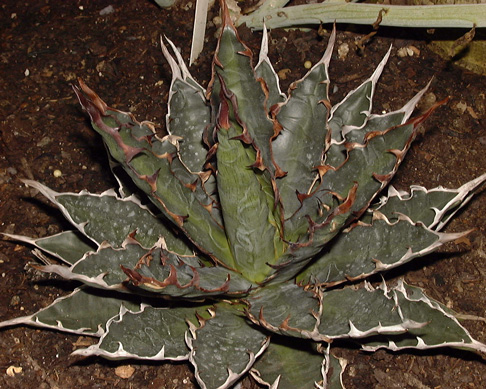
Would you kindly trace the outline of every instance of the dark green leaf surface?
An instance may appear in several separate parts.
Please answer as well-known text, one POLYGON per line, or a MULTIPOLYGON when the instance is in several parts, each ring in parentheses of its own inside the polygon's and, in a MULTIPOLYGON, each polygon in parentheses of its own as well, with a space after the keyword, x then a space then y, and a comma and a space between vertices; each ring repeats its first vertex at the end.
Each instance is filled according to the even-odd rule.
POLYGON ((484 174, 456 189, 448 189, 440 187, 428 190, 420 186, 412 186, 410 192, 399 191, 391 186, 388 191, 388 196, 381 198, 379 203, 371 208, 377 209, 391 220, 397 220, 400 214, 404 214, 415 222, 420 222, 432 229, 439 231, 450 219, 454 214, 468 202, 473 195, 475 189, 486 181, 486 174, 484 174))
POLYGON ((100 244, 105 241, 115 247, 120 247, 123 242, 131 233, 135 233, 135 239, 144 247, 151 248, 159 238, 163 237, 169 249, 183 255, 192 253, 185 241, 180 239, 173 230, 166 227, 163 220, 154 216, 148 209, 140 204, 132 197, 121 199, 110 193, 103 195, 97 195, 86 193, 78 194, 58 194, 55 199, 66 211, 76 225, 80 225, 85 233, 100 244))
POLYGON ((273 123, 267 116, 265 108, 266 96, 252 66, 252 54, 248 47, 241 42, 228 16, 224 19, 223 31, 218 46, 213 67, 213 87, 212 94, 219 96, 221 86, 217 81, 216 74, 220 77, 226 88, 235 95, 238 108, 237 112, 242 124, 254 143, 255 148, 259 152, 258 158, 251 163, 257 163, 260 169, 268 169, 274 175, 275 169, 270 150, 270 140, 274 134, 273 123))
POLYGON ((218 133, 218 147, 217 151, 218 165, 218 174, 217 179, 220 201, 222 206, 225 229, 229 239, 237 267, 247 279, 257 282, 261 282, 271 270, 267 263, 273 264, 284 249, 284 244, 280 238, 280 222, 278 212, 274 212, 275 202, 273 191, 268 175, 264 172, 254 170, 250 165, 254 162, 255 152, 251 146, 246 145, 235 137, 241 135, 242 128, 233 122, 231 127, 227 129, 221 128, 218 133))
POLYGON ((129 114, 122 112, 108 109, 98 96, 92 96, 88 88, 83 85, 83 90, 92 100, 88 99, 81 91, 76 91, 83 106, 91 116, 93 128, 101 134, 112 155, 121 164, 134 181, 137 186, 145 192, 166 216, 188 235, 201 251, 206 253, 216 260, 233 267, 234 263, 225 233, 221 225, 211 216, 210 209, 213 199, 206 195, 201 183, 199 176, 195 175, 194 185, 188 185, 175 176, 171 168, 171 160, 177 156, 177 139, 172 136, 167 136, 161 139, 156 136, 148 123, 139 123, 129 114), (99 105, 106 107, 104 111, 100 110, 99 105))
POLYGON ((274 332, 280 332, 284 334, 292 333, 291 336, 303 337, 307 337, 303 332, 309 333, 314 331, 318 323, 315 316, 318 314, 320 305, 316 294, 301 287, 291 282, 280 284, 267 286, 251 294, 247 301, 249 305, 248 312, 253 322, 257 323, 274 332))
POLYGON ((65 231, 52 236, 36 239, 18 235, 8 234, 3 234, 12 239, 27 243, 39 248, 45 252, 58 258, 68 264, 72 265, 88 252, 96 250, 96 245, 90 241, 82 234, 78 231, 65 231))
POLYGON ((215 308, 214 317, 205 321, 203 326, 193 330, 193 338, 189 340, 189 345, 192 351, 190 359, 195 368, 196 378, 202 387, 213 388, 228 387, 251 368, 255 360, 265 349, 268 345, 268 336, 255 327, 251 326, 241 311, 241 307, 234 307, 228 304, 219 303, 215 308))
POLYGON ((127 289, 125 283, 128 279, 134 285, 149 292, 172 296, 191 298, 201 296, 236 294, 245 294, 252 288, 252 284, 245 280, 241 275, 223 267, 205 267, 197 257, 181 256, 166 250, 159 245, 149 249, 145 249, 135 242, 127 242, 119 249, 108 246, 103 246, 95 253, 90 253, 70 268, 57 265, 50 265, 42 267, 43 271, 56 273, 67 279, 77 280, 92 286, 104 289, 112 289, 134 293, 133 289, 127 289))
MULTIPOLYGON (((76 351, 76 354, 85 356, 94 355, 102 356, 109 359, 134 359, 157 360, 185 360, 189 358, 189 350, 185 341, 185 335, 189 328, 186 321, 195 319, 196 308, 155 308, 143 305, 141 310, 135 312, 123 310, 119 315, 109 322, 107 331, 102 337, 97 345, 91 346, 87 349, 76 351)), ((206 309, 202 307, 200 311, 206 309)))
MULTIPOLYGON (((330 50, 323 57, 303 78, 292 85, 290 97, 280 108, 276 117, 282 128, 279 135, 272 144, 273 153, 277 165, 286 172, 285 176, 277 180, 279 190, 285 213, 285 218, 290 217, 301 205, 296 193, 306 194, 310 192, 317 177, 316 167, 321 165, 326 147, 326 139, 328 135, 327 121, 329 113, 330 104, 328 100, 328 90, 329 86, 328 73, 328 65, 330 58, 330 50)), ((332 49, 332 43, 328 46, 332 49)), ((332 42, 334 37, 330 37, 332 42)))
POLYGON ((201 172, 205 163, 207 150, 203 143, 203 133, 210 124, 211 120, 211 115, 210 108, 206 101, 204 89, 193 80, 178 51, 171 41, 168 41, 176 55, 177 61, 171 56, 162 41, 162 50, 171 67, 173 76, 170 91, 169 104, 169 113, 167 116, 167 131, 171 134, 182 138, 179 147, 179 151, 182 159, 191 172, 201 172))
MULTIPOLYGON (((298 276, 298 281, 306 283, 315 283, 329 285, 334 285, 349 280, 360 279, 377 272, 389 269, 404 264, 417 257, 425 255, 435 250, 447 241, 446 237, 432 231, 420 224, 414 224, 407 220, 399 220, 392 224, 384 218, 380 220, 374 220, 372 225, 360 223, 341 233, 332 243, 323 255, 319 257, 298 276)), ((454 234, 452 238, 458 238, 454 234)))
POLYGON ((0 327, 24 324, 40 327, 55 329, 60 331, 86 335, 101 335, 105 330, 105 325, 107 321, 118 314, 122 306, 131 309, 139 310, 139 303, 135 303, 133 299, 125 299, 125 296, 120 294, 111 294, 91 288, 79 288, 69 295, 56 299, 52 304, 32 315, 13 319, 0 323, 0 327))
POLYGON ((316 351, 311 341, 305 341, 281 338, 273 335, 269 346, 255 364, 251 371, 253 376, 258 382, 265 383, 270 387, 274 382, 278 382, 278 389, 315 389, 315 383, 322 384, 323 378, 322 373, 324 369, 324 355, 316 351))
POLYGON ((440 347, 451 347, 482 352, 486 353, 486 346, 472 338, 469 333, 458 321, 454 316, 452 312, 436 301, 425 295, 422 289, 400 282, 393 292, 396 297, 400 310, 404 316, 409 317, 413 320, 426 323, 428 324, 422 327, 410 329, 408 333, 396 338, 389 338, 381 341, 377 338, 366 339, 362 342, 363 348, 372 351, 381 348, 387 348, 393 350, 397 350, 410 348, 419 349, 426 349, 440 347))

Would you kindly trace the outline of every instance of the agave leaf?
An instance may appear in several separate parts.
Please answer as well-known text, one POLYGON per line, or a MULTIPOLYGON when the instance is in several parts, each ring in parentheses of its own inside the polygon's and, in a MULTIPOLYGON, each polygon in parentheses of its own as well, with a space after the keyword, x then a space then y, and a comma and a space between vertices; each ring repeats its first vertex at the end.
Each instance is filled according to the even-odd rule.
POLYGON ((48 265, 39 268, 43 271, 52 272, 60 275, 66 279, 76 280, 95 287, 133 293, 133 289, 125 287, 127 279, 134 285, 148 291, 170 296, 183 296, 187 298, 210 295, 223 294, 245 294, 253 286, 238 274, 222 267, 205 267, 196 256, 180 256, 167 250, 162 241, 158 242, 152 249, 146 249, 140 246, 138 242, 128 238, 120 248, 114 248, 106 244, 100 246, 97 252, 89 253, 71 267, 56 265, 48 265))
POLYGON ((343 358, 339 358, 333 355, 330 351, 330 343, 325 350, 326 365, 326 372, 325 377, 326 379, 322 387, 328 389, 345 389, 343 382, 343 374, 348 361, 343 358))
POLYGON ((82 91, 75 87, 76 93, 82 105, 91 117, 93 128, 101 134, 112 155, 124 168, 138 187, 142 189, 169 220, 182 230, 201 251, 209 255, 216 261, 232 268, 234 267, 234 262, 224 230, 211 214, 213 199, 207 195, 202 186, 200 177, 194 174, 194 180, 191 184, 181 181, 173 172, 171 165, 178 153, 178 138, 172 135, 160 139, 156 136, 152 125, 148 122, 138 123, 131 114, 109 108, 95 93, 80 81, 82 91))
POLYGON ((219 39, 213 63, 213 74, 208 93, 211 97, 213 106, 218 106, 221 89, 224 88, 234 96, 238 108, 235 110, 245 134, 250 139, 257 153, 252 165, 261 170, 268 170, 273 178, 280 173, 274 164, 270 148, 270 141, 274 134, 273 122, 268 117, 265 107, 266 97, 261 84, 252 66, 252 52, 240 39, 227 11, 226 4, 223 3, 223 10, 222 14, 223 20, 222 33, 219 39), (220 82, 225 83, 222 87, 220 82))
POLYGON ((119 313, 121 305, 130 309, 138 310, 140 305, 136 299, 131 299, 125 298, 125 295, 115 294, 111 294, 92 288, 81 287, 75 290, 69 295, 56 299, 53 303, 34 314, 5 321, 0 323, 0 328, 10 326, 22 324, 45 328, 54 329, 59 331, 84 335, 100 336, 106 331, 105 323, 119 313))
POLYGON ((458 210, 462 208, 474 195, 473 191, 479 186, 486 181, 486 174, 484 174, 456 189, 447 189, 440 186, 434 189, 428 190, 420 186, 411 186, 410 193, 399 191, 391 185, 388 190, 388 196, 381 198, 378 204, 372 207, 384 214, 391 220, 395 220, 399 218, 399 214, 404 214, 414 221, 423 223, 428 227, 437 231, 441 230, 444 226, 458 210))
MULTIPOLYGON (((334 170, 339 168, 343 164, 350 149, 367 146, 367 139, 374 134, 384 133, 388 130, 406 123, 413 111, 415 106, 427 89, 428 85, 420 91, 408 102, 401 109, 382 115, 367 115, 366 119, 361 127, 348 125, 344 126, 347 130, 344 135, 338 135, 341 137, 345 137, 345 141, 338 143, 331 141, 332 143, 325 153, 325 163, 320 167, 321 174, 325 174, 329 170, 334 170)), ((307 227, 303 215, 308 215, 314 220, 321 219, 328 214, 323 206, 332 207, 332 202, 329 201, 326 189, 321 186, 320 190, 316 189, 314 195, 303 197, 303 201, 302 206, 297 215, 286 223, 286 233, 290 239, 290 232, 297 236, 302 235, 307 227)), ((356 90, 374 91, 374 81, 368 81, 356 90), (367 84, 369 88, 364 88, 367 84)), ((361 98, 365 100, 362 104, 366 104, 366 94, 361 94, 361 98)), ((370 77, 373 80, 377 77, 370 77)), ((420 121, 421 117, 416 120, 420 121)), ((351 92, 351 96, 355 95, 351 92)))
POLYGON ((207 150, 203 143, 203 134, 207 126, 209 126, 211 121, 210 107, 206 104, 205 91, 192 77, 177 49, 171 41, 167 39, 176 57, 177 61, 170 55, 162 40, 161 45, 163 53, 168 62, 171 67, 172 73, 172 80, 169 95, 169 112, 166 118, 166 125, 167 131, 171 134, 182 138, 179 148, 181 159, 191 172, 201 172, 206 161, 207 150))
POLYGON ((388 51, 369 79, 365 81, 356 89, 348 93, 346 97, 339 103, 332 108, 331 116, 329 120, 329 125, 331 129, 331 138, 334 143, 341 143, 346 133, 359 128, 363 127, 366 123, 371 113, 372 103, 373 97, 377 82, 391 53, 391 46, 388 51))
MULTIPOLYGON (((387 129, 381 132, 368 133, 364 145, 358 144, 351 144, 347 146, 349 150, 345 163, 336 169, 329 168, 323 175, 320 190, 331 191, 336 193, 342 197, 346 196, 353 184, 357 183, 358 187, 355 201, 352 206, 353 212, 359 215, 366 209, 373 198, 391 179, 416 136, 415 123, 407 123, 407 124, 387 129)), ((416 122, 422 119, 418 118, 416 122)))
POLYGON ((105 241, 114 247, 120 247, 129 235, 135 233, 136 238, 143 247, 152 247, 160 237, 164 237, 167 245, 170 249, 183 255, 192 253, 185 241, 181 240, 173 231, 165 226, 162 220, 154 216, 147 207, 142 205, 134 195, 124 198, 119 198, 113 190, 106 191, 101 194, 92 194, 86 191, 78 193, 58 193, 35 181, 24 180, 25 183, 37 189, 60 209, 68 220, 82 233, 98 245, 105 241), (120 215, 125 215, 121 220, 120 215))
MULTIPOLYGON (((131 311, 122 306, 118 315, 112 318, 107 324, 107 329, 97 344, 84 349, 76 350, 74 355, 93 356, 101 356, 108 359, 172 360, 176 361, 187 360, 189 356, 189 350, 186 344, 185 339, 188 328, 187 320, 196 320, 196 309, 175 307, 165 308, 155 308, 148 305, 142 304, 141 309, 137 311, 131 311)), ((205 306, 197 308, 200 315, 204 314, 205 306)))
POLYGON ((392 223, 381 212, 375 211, 372 224, 366 224, 362 222, 355 223, 349 228, 343 231, 332 243, 329 249, 299 274, 297 281, 307 283, 316 283, 320 285, 333 286, 345 281, 361 279, 375 273, 396 267, 408 262, 415 258, 429 254, 445 243, 459 238, 468 233, 450 234, 441 234, 427 228, 422 223, 414 223, 409 219, 402 215, 392 223))
POLYGON ((142 247, 135 241, 129 240, 120 245, 123 247, 113 247, 106 243, 102 244, 96 252, 89 252, 71 266, 57 265, 54 264, 37 267, 40 271, 55 273, 66 279, 79 281, 96 288, 116 290, 123 292, 128 291, 123 284, 128 278, 121 268, 122 265, 129 267, 135 267, 139 260, 151 250, 142 247))
POLYGON ((269 337, 258 329, 250 325, 244 315, 241 306, 234 306, 224 303, 220 303, 210 310, 212 317, 208 320, 203 320, 200 327, 191 326, 191 332, 192 336, 187 338, 187 342, 191 350, 190 359, 195 368, 195 377, 202 388, 228 388, 250 369, 260 354, 268 347, 269 337))
POLYGON ((132 284, 144 290, 168 296, 190 298, 205 296, 230 295, 245 295, 255 286, 238 273, 220 266, 207 267, 199 264, 196 257, 180 257, 161 248, 151 251, 149 260, 141 260, 135 269, 123 268, 132 284))
POLYGON ((218 223, 222 224, 220 209, 217 203, 215 179, 214 174, 209 170, 205 170, 207 161, 208 145, 204 145, 205 134, 213 129, 210 107, 207 103, 205 95, 206 91, 192 77, 175 45, 168 38, 167 40, 175 55, 177 60, 172 57, 161 39, 162 51, 172 69, 172 80, 169 95, 169 111, 166 117, 166 127, 169 134, 179 137, 178 150, 179 160, 173 160, 171 166, 175 175, 190 187, 196 180, 194 174, 199 175, 203 192, 196 191, 195 193, 200 201, 207 204, 206 195, 213 198, 210 209, 211 215, 218 223))
POLYGON ((338 233, 340 229, 362 214, 369 206, 374 197, 388 184, 396 172, 405 155, 416 136, 416 126, 443 102, 435 105, 422 115, 402 125, 393 127, 381 132, 367 133, 364 144, 357 143, 348 145, 346 161, 336 169, 327 165, 321 166, 321 181, 314 193, 303 200, 303 205, 285 224, 285 232, 286 238, 293 242, 299 242, 289 246, 289 250, 281 257, 275 266, 277 270, 269 279, 272 283, 290 279, 298 274, 324 246, 328 242, 338 233), (309 220, 308 215, 317 213, 313 211, 309 211, 309 207, 318 210, 319 216, 317 220, 309 220), (336 207, 332 194, 344 200, 336 207), (311 238, 307 241, 302 241, 300 237, 307 235, 311 238), (296 229, 289 233, 289 225, 296 229))
POLYGON ((278 136, 272 143, 273 154, 276 162, 280 168, 286 172, 285 176, 277 180, 280 195, 285 211, 285 218, 290 217, 300 206, 301 202, 299 194, 309 194, 317 177, 316 167, 321 165, 328 135, 328 129, 325 124, 329 115, 330 103, 328 99, 328 91, 329 85, 328 68, 335 39, 335 31, 334 29, 326 50, 323 56, 302 79, 292 84, 290 88, 290 98, 284 103, 280 104, 276 117, 281 128, 278 136))
MULTIPOLYGON (((287 251, 281 256, 276 264, 272 266, 276 271, 264 281, 268 283, 274 283, 283 282, 294 278, 322 249, 335 235, 339 233, 339 228, 346 224, 354 215, 350 210, 355 200, 357 184, 355 184, 350 190, 346 199, 340 204, 335 207, 332 211, 324 210, 327 216, 321 223, 316 223, 312 220, 307 215, 303 215, 307 221, 308 227, 308 234, 296 243, 289 244, 287 251)), ((320 197, 333 204, 333 196, 328 193, 320 197)), ((317 207, 322 207, 318 203, 317 207)))
POLYGON ((40 238, 32 238, 24 236, 4 233, 3 235, 15 240, 24 242, 32 245, 61 260, 67 264, 72 265, 87 253, 87 252, 96 250, 96 246, 85 238, 79 231, 65 231, 48 237, 40 238))
POLYGON ((253 322, 277 333, 287 334, 287 331, 293 331, 291 336, 309 338, 306 334, 314 332, 318 323, 317 319, 319 315, 320 307, 319 299, 316 292, 310 291, 291 282, 269 285, 252 293, 246 300, 249 307, 247 313, 253 322))
POLYGON ((228 96, 222 96, 217 150, 218 172, 217 179, 219 196, 223 211, 224 224, 231 246, 237 267, 246 278, 257 282, 262 281, 271 270, 266 263, 274 263, 278 257, 284 250, 284 244, 281 238, 279 208, 275 207, 276 203, 271 182, 267 174, 251 167, 255 160, 256 153, 252 146, 246 145, 242 139, 243 129, 238 122, 230 120, 231 115, 230 110, 236 110, 236 101, 230 100, 228 96))
POLYGON ((258 359, 251 370, 252 375, 256 381, 269 387, 283 389, 292 389, 296 388, 307 389, 311 389, 315 388, 315 382, 322 385, 325 359, 323 354, 316 351, 316 344, 309 341, 305 342, 295 339, 287 340, 277 336, 272 336, 271 343, 265 351, 258 359))
POLYGON ((370 351, 374 351, 381 348, 389 349, 394 351, 413 348, 414 349, 428 349, 442 347, 450 347, 480 352, 484 354, 486 351, 486 345, 477 341, 471 337, 468 331, 457 320, 453 312, 435 300, 425 295, 422 289, 408 285, 401 280, 395 289, 394 287, 393 293, 404 316, 415 317, 413 319, 428 323, 425 327, 411 329, 408 333, 396 338, 384 339, 376 338, 366 339, 362 342, 364 350, 370 351))
MULTIPOLYGON (((348 288, 323 291, 319 289, 307 290, 301 287, 301 291, 270 298, 267 294, 274 292, 273 288, 279 288, 281 292, 288 292, 289 284, 282 284, 266 288, 253 294, 247 301, 249 305, 248 316, 253 322, 262 326, 270 331, 291 336, 308 338, 318 341, 330 341, 337 338, 351 338, 355 339, 366 338, 376 335, 387 335, 414 334, 414 348, 426 348, 423 343, 434 346, 434 341, 441 341, 434 347, 445 346, 484 351, 486 346, 470 337, 469 333, 460 325, 453 315, 445 311, 439 304, 428 298, 417 288, 408 289, 401 283, 393 289, 388 289, 385 283, 376 289, 365 283, 365 287, 357 289, 348 288), (313 298, 319 303, 317 309, 306 302, 313 298), (287 307, 287 313, 283 311, 282 306, 287 307)), ((378 347, 385 347, 382 342, 378 347)))
POLYGON ((255 68, 255 72, 257 79, 261 79, 265 84, 266 97, 265 106, 267 114, 270 114, 271 109, 274 105, 286 101, 286 96, 281 91, 278 76, 273 67, 268 57, 268 32, 264 28, 263 33, 261 46, 259 54, 259 60, 255 68))

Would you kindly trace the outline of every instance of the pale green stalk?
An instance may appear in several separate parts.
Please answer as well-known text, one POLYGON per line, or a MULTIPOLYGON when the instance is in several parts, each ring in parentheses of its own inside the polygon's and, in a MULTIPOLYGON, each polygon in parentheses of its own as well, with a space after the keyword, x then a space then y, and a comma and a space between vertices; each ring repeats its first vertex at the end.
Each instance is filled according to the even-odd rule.
POLYGON ((381 10, 384 10, 380 26, 436 28, 472 28, 474 24, 478 27, 486 27, 486 4, 461 4, 405 6, 357 3, 331 2, 284 7, 288 0, 272 0, 264 2, 260 8, 247 15, 241 15, 236 23, 240 25, 244 23, 250 28, 262 29, 264 22, 267 28, 278 28, 312 24, 333 23, 372 24, 376 22, 381 10))

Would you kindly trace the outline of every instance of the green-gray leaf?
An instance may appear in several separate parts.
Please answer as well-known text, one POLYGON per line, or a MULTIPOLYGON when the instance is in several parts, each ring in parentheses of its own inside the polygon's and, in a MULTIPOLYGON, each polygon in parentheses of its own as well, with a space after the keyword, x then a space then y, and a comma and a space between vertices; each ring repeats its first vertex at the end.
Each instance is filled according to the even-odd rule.
POLYGON ((0 328, 13 325, 24 324, 66 332, 84 335, 92 335, 99 336, 103 334, 105 330, 105 325, 108 320, 118 314, 122 306, 131 309, 138 310, 140 305, 137 298, 129 298, 122 294, 109 293, 92 288, 81 287, 68 295, 57 299, 49 306, 40 310, 35 314, 5 321, 0 323, 0 328))
POLYGON ((194 365, 196 377, 202 388, 228 388, 252 367, 256 359, 268 346, 269 340, 268 336, 258 329, 250 325, 243 313, 241 306, 234 306, 220 302, 214 309, 212 318, 205 321, 201 327, 192 329, 193 337, 187 341, 191 350, 190 362, 194 365))

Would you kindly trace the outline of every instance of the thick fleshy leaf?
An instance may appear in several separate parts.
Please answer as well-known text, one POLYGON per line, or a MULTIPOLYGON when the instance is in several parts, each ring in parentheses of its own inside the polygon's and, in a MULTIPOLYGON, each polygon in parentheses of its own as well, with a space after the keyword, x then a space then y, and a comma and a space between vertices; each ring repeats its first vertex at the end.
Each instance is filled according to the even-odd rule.
POLYGON ((333 30, 327 49, 321 60, 316 63, 302 79, 292 84, 290 88, 291 94, 287 101, 279 105, 276 117, 281 128, 278 136, 272 143, 273 154, 277 165, 287 174, 277 180, 280 196, 285 212, 285 218, 290 217, 301 205, 299 194, 308 194, 317 178, 317 172, 316 167, 322 164, 328 136, 328 128, 326 124, 329 115, 330 105, 328 98, 329 79, 328 74, 328 67, 331 56, 335 38, 335 30, 333 30))
POLYGON ((263 80, 265 84, 267 96, 265 103, 267 114, 269 114, 273 105, 286 101, 286 96, 280 91, 279 79, 268 57, 268 33, 265 28, 263 31, 262 41, 259 56, 259 60, 255 68, 255 72, 257 79, 259 78, 263 80))
POLYGON ((281 257, 276 265, 277 272, 268 279, 273 282, 291 279, 295 276, 318 254, 325 244, 337 234, 339 230, 361 215, 369 206, 374 197, 388 184, 396 172, 411 144, 415 138, 417 125, 427 117, 441 103, 438 103, 421 116, 403 125, 390 128, 380 133, 368 133, 365 139, 365 144, 350 144, 345 163, 336 169, 328 166, 322 166, 321 181, 318 187, 312 195, 304 199, 303 205, 285 224, 284 229, 286 237, 293 242, 300 242, 289 246, 288 252, 281 257), (308 215, 316 213, 318 209, 318 217, 315 221, 308 215), (345 199, 336 207, 336 199, 345 199), (294 230, 290 233, 287 227, 292 224, 294 230), (298 237, 307 235, 309 240, 303 240, 298 237), (308 213, 309 208, 315 208, 308 213))
MULTIPOLYGON (((218 146, 216 154, 218 163, 218 170, 217 181, 225 228, 237 267, 245 277, 256 282, 262 281, 272 270, 267 264, 273 264, 284 250, 285 245, 281 238, 280 218, 268 173, 257 170, 251 167, 255 160, 256 152, 251 145, 246 145, 240 138, 243 134, 243 129, 238 122, 230 119, 232 115, 230 110, 237 111, 236 101, 232 101, 226 96, 221 96, 222 105, 218 135, 218 146)), ((234 111, 234 118, 239 114, 234 111)))
POLYGON ((267 286, 251 294, 246 300, 249 306, 248 315, 252 321, 276 333, 287 334, 288 330, 292 332, 291 336, 308 338, 307 334, 315 332, 318 324, 317 320, 320 310, 320 302, 317 293, 303 288, 291 282, 267 286))
POLYGON ((323 387, 325 389, 345 389, 343 382, 343 374, 348 361, 343 358, 339 358, 333 355, 330 351, 330 346, 329 344, 325 351, 326 366, 325 373, 325 381, 323 387))
POLYGON ((280 389, 314 389, 318 384, 322 386, 325 360, 324 355, 315 349, 323 347, 310 341, 305 341, 280 337, 276 336, 272 336, 270 345, 258 359, 251 370, 252 375, 256 381, 270 387, 277 387, 280 389))
POLYGON ((213 105, 218 106, 217 100, 220 95, 221 89, 224 88, 234 96, 237 106, 237 114, 244 133, 248 135, 257 153, 255 160, 250 163, 260 170, 268 170, 272 177, 279 174, 273 160, 270 147, 270 141, 274 134, 273 123, 268 116, 265 108, 266 97, 262 86, 252 66, 252 52, 240 39, 227 11, 223 3, 223 20, 222 33, 219 40, 213 63, 213 76, 208 90, 213 100, 213 105))
POLYGON ((355 129, 359 129, 365 125, 371 112, 373 97, 377 82, 391 53, 391 46, 387 53, 375 70, 370 78, 364 82, 356 89, 348 93, 346 97, 339 103, 333 107, 329 123, 332 133, 331 138, 334 143, 339 143, 343 140, 346 133, 355 129))
POLYGON ((122 306, 131 309, 138 310, 140 305, 136 298, 128 298, 124 295, 118 294, 111 294, 92 288, 83 287, 66 296, 56 299, 52 304, 32 315, 12 319, 0 323, 0 328, 10 326, 22 324, 45 328, 54 329, 59 331, 85 335, 92 335, 101 336, 105 331, 105 324, 113 317, 117 315, 122 306))
MULTIPOLYGON (((462 327, 451 313, 447 312, 436 302, 426 297, 420 289, 407 287, 402 283, 389 290, 384 282, 381 287, 375 289, 366 283, 364 288, 347 288, 323 291, 319 289, 300 288, 301 292, 285 284, 269 287, 255 293, 247 300, 249 307, 247 314, 252 321, 273 332, 296 337, 304 337, 319 341, 329 341, 339 338, 365 339, 375 335, 394 336, 391 341, 396 337, 399 342, 411 335, 414 343, 408 347, 421 348, 445 346, 484 351, 486 346, 470 337, 469 333, 462 327), (269 296, 271 292, 279 297, 269 296), (311 299, 316 300, 313 305, 311 299)), ((388 347, 382 343, 377 347, 388 347)), ((392 342, 389 348, 395 347, 392 342)))
POLYGON ((147 291, 169 296, 188 298, 216 296, 220 295, 229 296, 245 295, 256 286, 238 273, 220 266, 207 267, 199 263, 197 257, 180 257, 163 249, 156 249, 151 251, 149 260, 141 260, 135 269, 123 269, 129 277, 132 284, 147 291))
POLYGON ((402 315, 411 317, 415 320, 428 323, 427 325, 419 328, 410 329, 410 331, 398 337, 376 337, 362 340, 363 349, 370 351, 374 351, 381 348, 386 348, 394 351, 406 349, 428 349, 442 347, 450 347, 475 351, 477 352, 486 353, 486 345, 477 341, 471 337, 468 331, 459 322, 452 311, 433 299, 425 295, 422 289, 408 285, 401 281, 392 291, 399 307, 402 315))
POLYGON ((152 125, 148 122, 138 123, 131 114, 111 109, 91 90, 84 83, 80 82, 82 90, 75 88, 79 100, 91 117, 93 128, 101 134, 111 154, 124 168, 137 186, 145 192, 166 217, 185 233, 200 250, 209 255, 215 260, 230 267, 235 266, 224 230, 211 214, 213 199, 207 194, 202 186, 201 179, 198 175, 194 175, 194 181, 190 184, 183 181, 173 173, 171 166, 178 153, 178 138, 173 135, 169 135, 161 139, 156 136, 152 125))
POLYGON ((400 213, 406 215, 412 220, 416 222, 420 222, 437 231, 441 230, 454 214, 467 203, 473 195, 472 191, 486 181, 486 173, 456 189, 447 189, 440 186, 434 189, 428 190, 420 186, 411 186, 410 190, 410 194, 404 191, 398 191, 391 185, 388 190, 388 196, 381 198, 378 204, 372 207, 384 214, 391 220, 397 219, 400 213))
POLYGON ((166 308, 156 308, 142 304, 140 311, 131 311, 122 307, 118 316, 113 317, 107 324, 107 330, 103 335, 98 343, 85 349, 76 350, 73 354, 87 356, 101 356, 108 359, 115 359, 172 360, 177 361, 189 359, 189 350, 185 341, 186 334, 189 328, 187 322, 188 320, 196 321, 196 310, 200 315, 204 314, 205 307, 189 308, 170 307, 166 308))
POLYGON ((245 294, 251 289, 252 285, 240 275, 223 267, 205 267, 201 261, 195 256, 179 256, 173 252, 167 251, 162 242, 150 249, 143 248, 135 241, 129 239, 119 248, 114 248, 108 245, 102 245, 97 252, 89 253, 71 267, 56 265, 49 265, 41 267, 43 271, 56 273, 67 279, 76 280, 95 287, 133 293, 133 288, 127 288, 126 282, 129 280, 134 285, 144 290, 170 296, 183 296, 187 298, 202 296, 226 294, 245 294))
POLYGON ((73 264, 81 258, 85 254, 90 251, 95 251, 97 247, 78 231, 65 231, 58 234, 42 238, 32 238, 24 236, 4 233, 4 235, 12 239, 24 242, 32 245, 68 264, 73 264))
POLYGON ((331 243, 330 247, 298 276, 297 280, 306 284, 311 283, 328 286, 332 286, 349 280, 353 281, 364 278, 372 274, 394 268, 410 261, 415 258, 431 253, 445 243, 462 237, 466 233, 452 234, 441 234, 426 228, 422 223, 416 224, 403 215, 392 223, 382 214, 376 211, 371 225, 359 222, 344 231, 331 243))
POLYGON ((220 303, 211 309, 212 319, 204 320, 199 328, 191 327, 192 337, 188 337, 188 344, 191 350, 190 361, 194 365, 196 378, 203 389, 208 388, 228 388, 252 367, 256 359, 267 347, 269 343, 269 337, 257 328, 250 325, 243 313, 241 306, 233 306, 224 303, 220 303))
POLYGON ((176 61, 170 54, 161 39, 162 51, 172 70, 172 80, 169 95, 169 112, 166 118, 166 127, 168 132, 173 135, 181 137, 181 141, 179 147, 179 152, 182 160, 189 170, 196 173, 202 171, 206 160, 207 149, 203 142, 203 135, 206 127, 210 125, 211 119, 211 112, 205 96, 205 91, 191 76, 179 52, 173 43, 167 39, 176 57, 176 61))
MULTIPOLYGON (((377 134, 383 134, 389 130, 397 126, 404 125, 412 114, 415 106, 427 89, 428 86, 420 91, 408 102, 399 110, 382 115, 371 115, 368 111, 363 123, 361 127, 349 125, 343 125, 347 131, 338 137, 345 137, 345 140, 340 143, 332 141, 330 146, 326 152, 324 165, 320 167, 322 176, 330 170, 334 170, 340 167, 345 161, 350 150, 368 146, 368 139, 377 134)), ((297 215, 286 223, 286 233, 289 238, 291 230, 296 236, 300 236, 307 227, 302 217, 304 215, 310 216, 312 220, 317 221, 327 215, 325 211, 328 207, 332 207, 332 203, 326 198, 329 188, 323 187, 318 188, 316 184, 315 193, 311 196, 304 196, 302 206, 297 215)), ((375 77, 379 74, 375 74, 371 79, 372 81, 365 82, 362 87, 365 91, 374 90, 375 77), (368 88, 363 87, 368 84, 368 88)), ((365 100, 362 104, 372 104, 367 102, 366 93, 360 97, 365 100)), ((352 165, 357 162, 349 159, 346 163, 352 165)), ((355 91, 351 96, 358 92, 355 91)))
POLYGON ((142 205, 134 195, 124 198, 119 198, 113 190, 109 190, 100 194, 92 194, 86 191, 78 193, 58 193, 35 181, 25 180, 25 183, 37 189, 60 209, 66 218, 86 236, 92 240, 98 245, 105 241, 114 247, 119 247, 131 233, 143 247, 151 248, 162 236, 165 240, 168 248, 183 255, 192 253, 186 242, 178 237, 176 233, 165 225, 163 220, 154 216, 147 207, 142 205))

